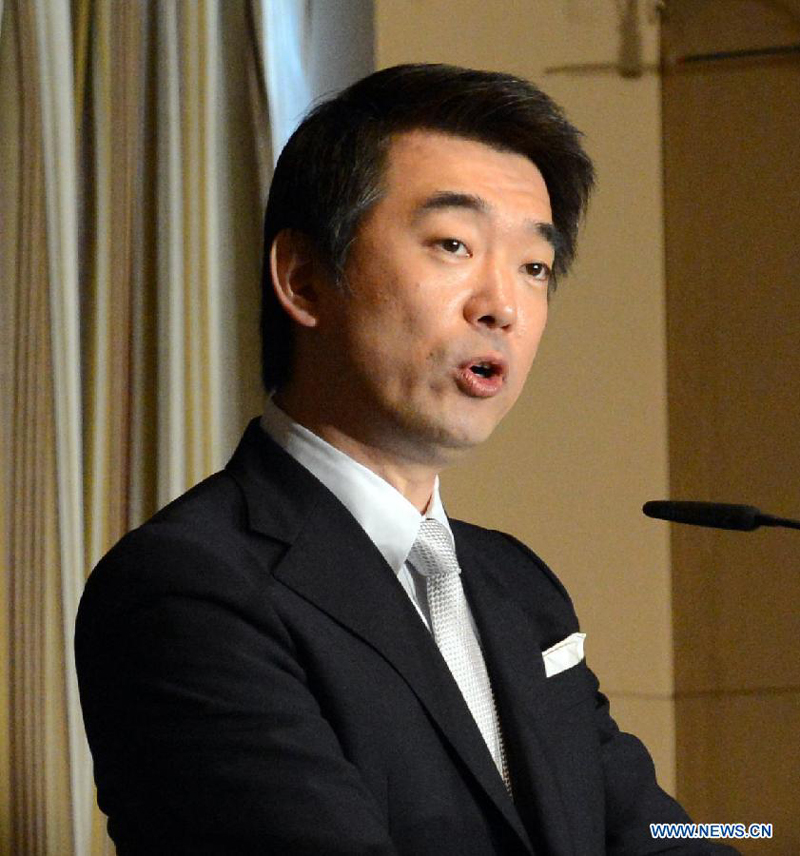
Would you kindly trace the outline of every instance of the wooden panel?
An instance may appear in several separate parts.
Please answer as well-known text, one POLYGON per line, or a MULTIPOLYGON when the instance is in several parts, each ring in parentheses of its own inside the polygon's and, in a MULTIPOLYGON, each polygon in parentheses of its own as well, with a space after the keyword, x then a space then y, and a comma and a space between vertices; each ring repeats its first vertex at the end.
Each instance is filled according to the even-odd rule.
MULTIPOLYGON (((797 238, 800 203, 800 55, 786 57, 689 64, 666 70, 663 83, 670 472, 672 497, 742 502, 782 515, 800 517, 800 243, 797 238)), ((732 713, 742 693, 776 693, 800 689, 800 663, 796 644, 800 602, 800 533, 793 531, 726 532, 675 526, 672 533, 675 669, 677 697, 678 795, 709 820, 771 820, 745 808, 774 805, 773 815, 789 818, 788 802, 797 800, 786 775, 776 788, 775 755, 781 753, 774 728, 744 728, 732 713)), ((800 2, 687 2, 670 2, 663 33, 665 57, 800 42, 800 2)), ((800 705, 782 705, 784 736, 800 733, 800 705)))
POLYGON ((679 798, 696 822, 773 823, 773 839, 768 841, 730 841, 746 856, 753 854, 800 854, 800 827, 798 823, 797 758, 798 723, 800 719, 800 693, 765 694, 677 699, 676 713, 682 725, 682 739, 678 742, 677 761, 682 780, 679 786, 679 798), (707 736, 716 734, 719 739, 711 740, 707 736))

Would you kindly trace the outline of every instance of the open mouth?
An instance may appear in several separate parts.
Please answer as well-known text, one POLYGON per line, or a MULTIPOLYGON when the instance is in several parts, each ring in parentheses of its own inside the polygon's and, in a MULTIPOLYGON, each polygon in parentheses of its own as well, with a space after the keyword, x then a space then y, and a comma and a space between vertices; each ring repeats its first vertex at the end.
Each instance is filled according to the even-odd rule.
POLYGON ((490 356, 465 365, 469 372, 478 378, 487 379, 491 379, 495 378, 502 379, 506 373, 506 367, 503 361, 490 356))
POLYGON ((490 378, 499 373, 499 367, 494 364, 485 362, 481 362, 470 366, 470 371, 476 375, 485 378, 490 378))
POLYGON ((494 396, 503 388, 507 372, 507 365, 502 358, 489 355, 483 359, 464 361, 456 373, 456 380, 462 392, 472 397, 483 398, 494 396))

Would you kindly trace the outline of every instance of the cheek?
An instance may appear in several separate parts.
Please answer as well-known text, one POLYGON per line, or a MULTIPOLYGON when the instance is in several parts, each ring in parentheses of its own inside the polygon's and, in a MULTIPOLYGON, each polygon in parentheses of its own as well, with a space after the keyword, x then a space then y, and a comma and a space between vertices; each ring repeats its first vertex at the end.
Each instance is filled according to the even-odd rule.
POLYGON ((520 338, 525 343, 525 347, 530 353, 531 360, 536 356, 536 352, 547 324, 547 304, 544 298, 529 307, 521 318, 517 328, 520 338))
POLYGON ((438 279, 434 286, 424 278, 413 274, 403 278, 386 274, 380 288, 364 289, 351 304, 342 321, 346 326, 358 360, 363 365, 369 360, 368 369, 388 383, 393 381, 406 387, 414 383, 416 375, 438 365, 446 357, 448 344, 457 334, 451 327, 452 318, 461 318, 459 291, 438 279))
POLYGON ((405 387, 417 368, 427 362, 430 349, 422 328, 424 320, 409 313, 403 305, 393 300, 387 300, 382 306, 372 306, 370 311, 350 320, 352 351, 354 357, 360 364, 370 382, 389 389, 399 385, 405 387))
POLYGON ((535 305, 535 306, 525 314, 517 328, 518 338, 518 358, 520 363, 527 371, 535 358, 546 325, 547 315, 547 305, 535 305))

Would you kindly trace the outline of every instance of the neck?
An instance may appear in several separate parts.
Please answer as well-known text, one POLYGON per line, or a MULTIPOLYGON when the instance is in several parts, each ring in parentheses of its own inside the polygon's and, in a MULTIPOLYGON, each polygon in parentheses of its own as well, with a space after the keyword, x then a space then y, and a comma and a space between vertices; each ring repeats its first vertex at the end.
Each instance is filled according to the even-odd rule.
POLYGON ((423 514, 427 511, 431 501, 438 469, 420 462, 405 460, 388 450, 362 442, 337 426, 333 421, 302 407, 294 398, 278 391, 273 398, 273 403, 294 420, 382 478, 399 492, 423 514))

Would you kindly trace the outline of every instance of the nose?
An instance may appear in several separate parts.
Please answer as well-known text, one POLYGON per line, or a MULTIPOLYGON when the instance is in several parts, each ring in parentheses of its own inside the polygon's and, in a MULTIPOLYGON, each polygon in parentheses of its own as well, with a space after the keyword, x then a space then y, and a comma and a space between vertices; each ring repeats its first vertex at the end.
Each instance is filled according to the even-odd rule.
POLYGON ((487 264, 481 273, 476 286, 465 307, 465 315, 470 324, 494 330, 510 330, 516 322, 518 309, 515 285, 510 274, 501 270, 497 264, 487 264))

